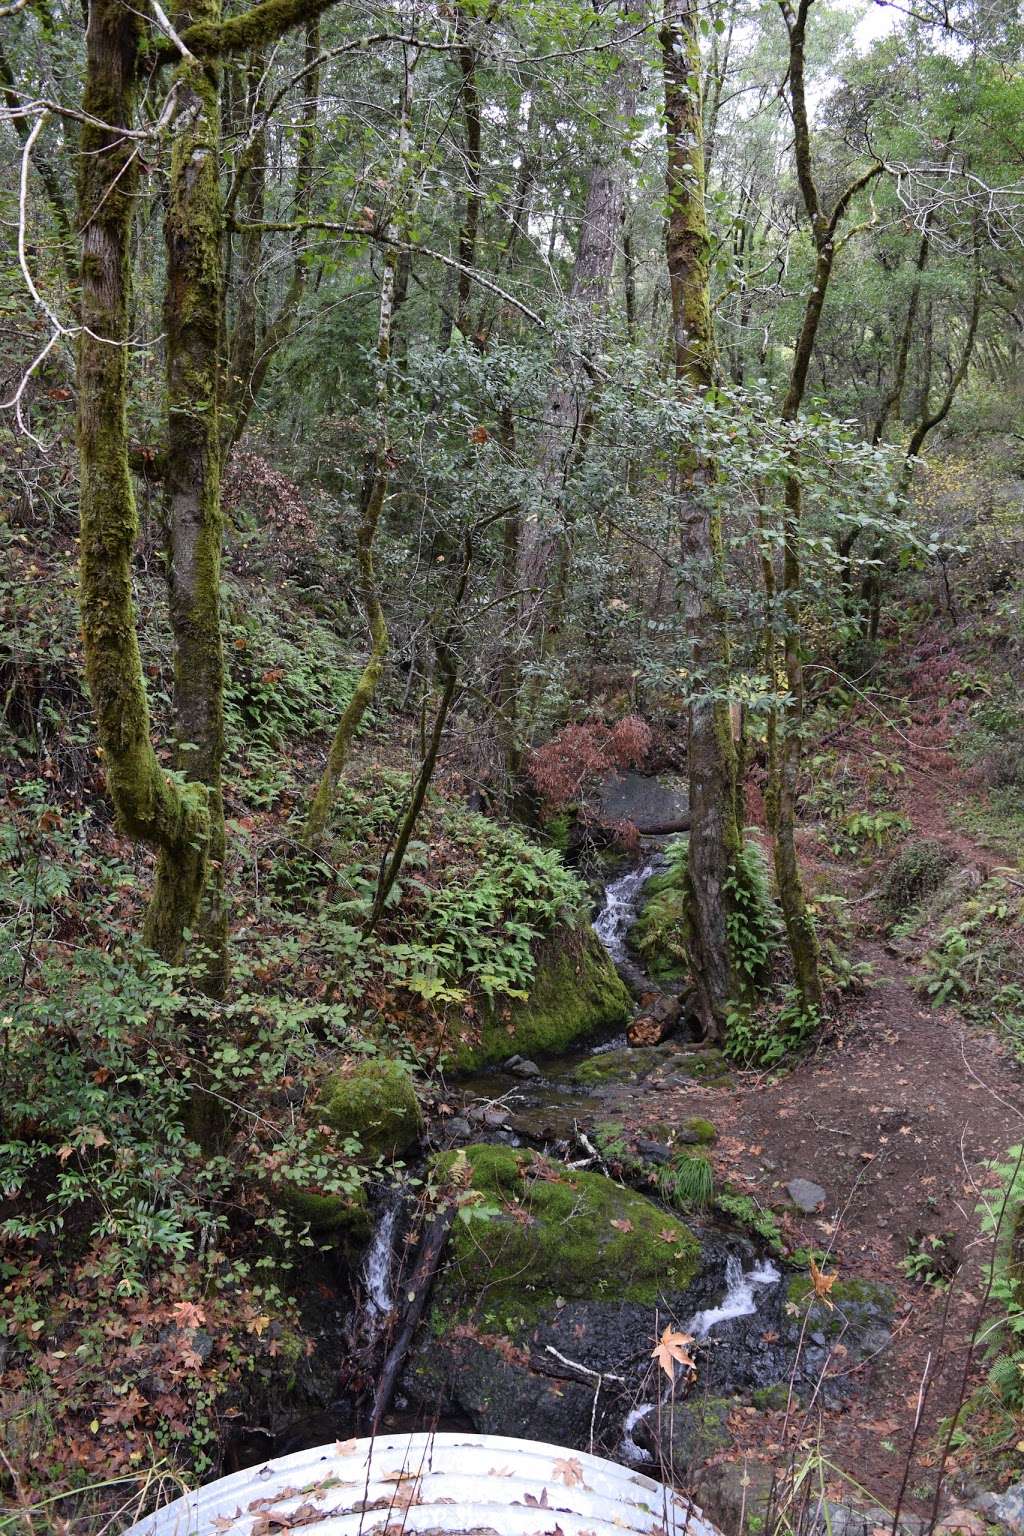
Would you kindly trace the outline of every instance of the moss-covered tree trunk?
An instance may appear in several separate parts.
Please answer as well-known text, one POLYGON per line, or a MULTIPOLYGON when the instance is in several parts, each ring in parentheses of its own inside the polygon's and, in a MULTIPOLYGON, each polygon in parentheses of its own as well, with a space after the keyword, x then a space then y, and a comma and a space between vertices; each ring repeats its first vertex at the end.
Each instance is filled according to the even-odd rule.
MULTIPOLYGON (((186 779, 206 786, 210 825, 206 868, 162 854, 158 870, 158 892, 199 903, 196 935, 209 953, 209 982, 215 991, 223 985, 226 973, 227 922, 224 895, 225 836, 222 788, 224 667, 220 615, 221 514, 220 497, 220 362, 223 316, 223 217, 219 171, 220 117, 220 63, 183 58, 172 81, 179 103, 172 143, 165 225, 167 272, 164 317, 167 365, 167 422, 164 464, 166 558, 170 616, 175 643, 173 702, 177 768, 186 779), (202 887, 194 899, 191 887, 197 881, 202 887)), ((175 18, 178 29, 220 22, 220 0, 194 0, 189 9, 175 18)))
POLYGON ((152 748, 148 702, 137 638, 131 564, 138 525, 127 439, 127 354, 131 293, 131 227, 138 180, 138 148, 132 140, 99 124, 133 126, 142 24, 136 9, 121 0, 90 0, 77 225, 81 231, 81 331, 79 343, 80 597, 86 671, 108 786, 124 832, 158 850, 158 876, 146 920, 145 939, 168 961, 181 959, 184 931, 195 921, 207 863, 210 829, 209 796, 203 783, 183 787, 166 776, 152 748))
MULTIPOLYGON (((737 877, 742 849, 735 755, 728 699, 729 651, 724 594, 724 560, 721 519, 707 494, 715 470, 685 451, 675 470, 679 516, 683 618, 692 651, 694 692, 689 715, 689 773, 691 826, 688 863, 689 901, 689 943, 698 1011, 707 1035, 719 1036, 738 984, 729 933, 730 885, 737 877)), ((713 382, 716 367, 710 304, 710 244, 706 218, 698 7, 690 0, 666 0, 662 33, 667 139, 667 199, 666 250, 672 305, 673 345, 676 376, 682 387, 706 390, 713 382)))

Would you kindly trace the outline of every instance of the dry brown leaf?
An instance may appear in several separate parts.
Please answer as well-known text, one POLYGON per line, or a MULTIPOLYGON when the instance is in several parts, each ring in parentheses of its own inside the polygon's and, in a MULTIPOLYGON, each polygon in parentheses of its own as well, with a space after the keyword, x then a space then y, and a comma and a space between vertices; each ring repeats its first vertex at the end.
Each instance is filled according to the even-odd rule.
POLYGON ((816 1298, 824 1302, 830 1311, 834 1309, 834 1304, 829 1296, 838 1276, 837 1271, 827 1276, 821 1271, 813 1258, 810 1258, 810 1275, 813 1290, 816 1298))
POLYGON ((696 1370, 695 1363, 687 1347, 694 1342, 693 1336, 666 1326, 659 1341, 652 1351, 652 1356, 670 1379, 674 1381, 676 1364, 682 1365, 690 1370, 696 1370))
POLYGON ((571 1457, 563 1459, 556 1459, 553 1463, 553 1475, 563 1481, 565 1485, 571 1487, 583 1484, 583 1467, 577 1458, 571 1457))

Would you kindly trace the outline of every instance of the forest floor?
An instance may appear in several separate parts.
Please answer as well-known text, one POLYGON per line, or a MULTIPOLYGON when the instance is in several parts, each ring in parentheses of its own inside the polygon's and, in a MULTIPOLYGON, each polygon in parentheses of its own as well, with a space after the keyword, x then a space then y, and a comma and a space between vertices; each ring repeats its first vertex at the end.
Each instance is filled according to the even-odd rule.
MULTIPOLYGON (((984 1166, 1024 1137, 1024 1075, 1011 1049, 992 1029, 971 1024, 953 1006, 931 1007, 918 989, 924 946, 893 943, 874 903, 879 860, 852 869, 808 831, 802 851, 812 885, 846 894, 857 917, 852 957, 872 966, 868 987, 847 998, 818 1049, 788 1074, 738 1074, 727 1092, 711 1083, 633 1091, 632 1117, 678 1124, 695 1113, 712 1118, 720 1134, 713 1151, 716 1175, 769 1207, 786 1201, 786 1183, 799 1176, 824 1186, 828 1199, 816 1215, 783 1217, 782 1228, 789 1246, 824 1249, 841 1280, 883 1281, 897 1293, 893 1345, 872 1365, 869 1389, 854 1394, 843 1411, 822 1411, 819 1426, 807 1425, 836 1469, 891 1509, 899 1496, 908 1456, 914 1455, 902 1507, 927 1515, 942 1441, 940 1427, 984 1371, 970 1344, 983 1305, 992 1239, 981 1235, 978 1210, 983 1190, 993 1182, 984 1166), (902 1266, 910 1243, 938 1236, 960 1271, 948 1289, 910 1278, 902 1266), (916 1436, 919 1394, 927 1373, 928 1387, 916 1436)), ((913 825, 910 835, 943 842, 961 868, 975 868, 982 880, 1001 859, 966 835, 954 818, 962 790, 956 761, 946 749, 944 711, 925 677, 916 681, 911 656, 909 672, 914 728, 883 725, 870 733, 870 752, 877 757, 880 745, 903 767, 892 800, 913 825)), ((731 1419, 735 1445, 722 1456, 772 1460, 779 1453, 761 1412, 731 1419)), ((860 728, 832 743, 849 762, 869 753, 860 728)), ((785 1414, 775 1416, 781 1444, 785 1414)))

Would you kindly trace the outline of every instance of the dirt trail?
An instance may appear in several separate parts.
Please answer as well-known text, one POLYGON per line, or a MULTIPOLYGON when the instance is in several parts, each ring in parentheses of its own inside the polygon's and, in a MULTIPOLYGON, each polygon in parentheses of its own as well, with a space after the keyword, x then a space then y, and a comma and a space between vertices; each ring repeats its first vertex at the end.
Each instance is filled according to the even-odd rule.
MULTIPOLYGON (((867 869, 855 872, 833 862, 809 841, 805 851, 827 888, 847 887, 860 919, 856 958, 870 961, 873 974, 865 992, 847 999, 829 1036, 814 1055, 780 1080, 742 1074, 731 1091, 696 1084, 647 1094, 636 1105, 636 1120, 671 1122, 699 1112, 711 1117, 721 1133, 714 1154, 717 1175, 769 1205, 786 1200, 786 1183, 798 1176, 824 1186, 828 1200, 816 1215, 785 1217, 786 1237, 796 1245, 827 1249, 841 1278, 883 1281, 898 1293, 893 1345, 873 1367, 870 1383, 843 1412, 824 1416, 820 1438, 838 1466, 890 1508, 898 1494, 926 1365, 931 1361, 932 1377, 904 1507, 926 1512, 937 1459, 934 1450, 939 1424, 960 1400, 968 1343, 975 1325, 992 1247, 980 1234, 976 1206, 987 1182, 984 1165, 1024 1138, 1024 1075, 1011 1053, 991 1030, 969 1026, 953 1008, 932 1009, 915 991, 922 945, 895 946, 887 940, 869 896, 875 879, 867 869), (949 1294, 909 1279, 901 1266, 911 1239, 947 1233, 949 1248, 963 1263, 949 1294)), ((949 823, 958 788, 956 767, 947 750, 948 722, 927 695, 910 690, 915 715, 909 731, 892 732, 891 752, 905 767, 894 799, 913 824, 913 835, 937 838, 949 846, 960 866, 975 866, 984 874, 1001 861, 949 823)), ((733 1419, 737 1442, 753 1455, 772 1456, 763 1416, 733 1419)), ((856 738, 841 748, 852 761, 870 750, 856 738)), ((976 1360, 969 1371, 972 1384, 984 1369, 976 1360)))

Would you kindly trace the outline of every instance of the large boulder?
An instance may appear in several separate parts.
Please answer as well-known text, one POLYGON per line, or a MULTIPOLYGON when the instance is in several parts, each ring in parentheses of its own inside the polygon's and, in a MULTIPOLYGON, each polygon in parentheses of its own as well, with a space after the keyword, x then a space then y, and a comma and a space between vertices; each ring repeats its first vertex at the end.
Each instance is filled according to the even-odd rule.
POLYGON ((597 811, 599 820, 606 824, 629 822, 643 835, 666 834, 688 829, 690 824, 688 787, 684 777, 675 774, 645 775, 635 772, 608 774, 599 787, 597 811))
POLYGON ((393 1161, 407 1151, 419 1138, 423 1129, 423 1114, 409 1073, 402 1063, 386 1057, 351 1058, 327 1080, 320 1093, 317 1111, 320 1119, 340 1136, 358 1140, 362 1159, 393 1161))
POLYGON ((684 1290, 699 1267, 699 1244, 688 1228, 641 1195, 600 1174, 569 1169, 529 1150, 482 1143, 438 1159, 439 1171, 449 1172, 456 1159, 464 1155, 472 1198, 454 1229, 451 1260, 439 1304, 469 1316, 482 1291, 488 1313, 501 1320, 504 1332, 535 1323, 543 1313, 570 1300, 639 1302, 653 1305, 661 1295, 684 1290))
POLYGON ((595 1035, 623 1027, 632 1013, 631 998, 607 953, 589 926, 557 929, 537 950, 535 975, 527 999, 501 999, 483 1005, 478 1022, 463 1029, 453 1044, 450 1061, 456 1071, 470 1071, 504 1062, 513 1054, 528 1057, 558 1054, 595 1035))
POLYGON ((599 1441, 614 1448, 635 1387, 636 1369, 645 1370, 660 1327, 688 1316, 686 1296, 700 1267, 699 1244, 687 1227, 645 1198, 596 1173, 568 1169, 530 1151, 479 1144, 435 1160, 435 1172, 469 1185, 450 1242, 451 1259, 435 1290, 427 1340, 406 1372, 405 1388, 418 1402, 467 1416, 479 1432, 514 1434, 587 1449, 595 1427, 599 1441))

